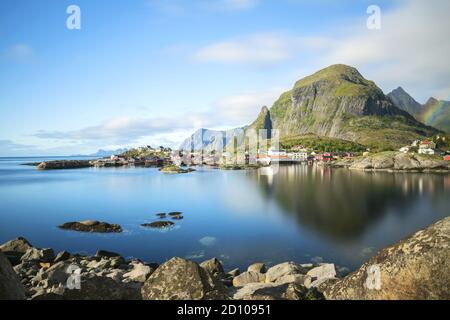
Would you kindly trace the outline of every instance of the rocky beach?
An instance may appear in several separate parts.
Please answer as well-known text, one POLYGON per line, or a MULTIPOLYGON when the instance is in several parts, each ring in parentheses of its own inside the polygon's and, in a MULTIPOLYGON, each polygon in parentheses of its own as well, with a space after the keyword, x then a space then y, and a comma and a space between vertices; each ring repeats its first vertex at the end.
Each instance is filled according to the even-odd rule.
MULTIPOLYGON (((450 299, 450 216, 380 251, 354 272, 342 278, 338 277, 334 263, 307 263, 287 262, 270 266, 257 261, 245 270, 225 270, 219 260, 215 258, 198 263, 178 257, 159 263, 142 261, 138 259, 126 259, 117 253, 101 250, 90 256, 70 253, 66 251, 56 253, 51 248, 37 248, 24 238, 20 237, 0 245, 0 299, 65 300, 254 300, 381 299, 450 299)), ((90 222, 82 224, 93 228, 100 224, 90 222)))

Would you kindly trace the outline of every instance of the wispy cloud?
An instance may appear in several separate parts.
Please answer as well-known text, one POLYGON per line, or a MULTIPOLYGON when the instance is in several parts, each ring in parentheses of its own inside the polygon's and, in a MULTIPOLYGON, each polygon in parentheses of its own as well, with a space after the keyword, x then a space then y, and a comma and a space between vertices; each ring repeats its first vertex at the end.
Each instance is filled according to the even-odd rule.
POLYGON ((213 103, 208 110, 201 112, 194 112, 165 117, 153 118, 141 118, 123 117, 111 119, 98 125, 67 131, 55 131, 41 130, 33 134, 34 137, 54 141, 75 142, 79 144, 88 143, 94 143, 98 145, 129 145, 151 140, 167 142, 173 145, 179 142, 193 131, 199 128, 235 127, 248 124, 255 119, 262 106, 271 104, 279 95, 280 89, 272 89, 262 92, 248 92, 222 98, 213 103))
POLYGON ((30 45, 24 44, 17 44, 10 46, 6 51, 4 55, 7 59, 12 60, 19 62, 26 62, 30 60, 33 56, 34 54, 33 50, 30 45))
POLYGON ((19 155, 24 153, 28 153, 36 149, 36 147, 32 145, 17 143, 11 140, 0 140, 0 155, 4 156, 13 155, 19 155))
POLYGON ((201 12, 235 11, 239 11, 253 9, 258 5, 260 0, 193 0, 189 1, 181 0, 147 0, 147 6, 153 10, 156 10, 164 14, 175 16, 180 16, 189 14, 193 14, 201 12))
POLYGON ((289 44, 290 42, 288 38, 278 33, 264 33, 260 34, 255 34, 248 36, 222 41, 208 45, 198 50, 194 55, 195 60, 202 62, 213 62, 233 64, 273 64, 278 62, 287 60, 291 57, 293 52, 289 44))

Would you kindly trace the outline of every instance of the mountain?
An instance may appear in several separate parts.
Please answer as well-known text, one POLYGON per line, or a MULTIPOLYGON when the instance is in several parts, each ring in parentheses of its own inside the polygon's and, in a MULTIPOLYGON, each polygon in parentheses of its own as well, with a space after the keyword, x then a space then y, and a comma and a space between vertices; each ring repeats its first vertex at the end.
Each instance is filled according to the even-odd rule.
POLYGON ((190 150, 194 151, 203 150, 205 151, 218 150, 222 149, 226 144, 227 137, 233 137, 242 136, 242 132, 244 132, 245 128, 237 128, 225 131, 211 130, 202 128, 199 129, 188 138, 183 141, 179 147, 179 150, 190 150))
POLYGON ((355 68, 344 65, 334 65, 318 71, 314 74, 296 82, 292 89, 282 94, 269 111, 272 128, 280 130, 281 137, 311 134, 356 142, 375 149, 395 149, 416 139, 431 136, 439 131, 419 122, 407 112, 396 107, 393 103, 374 82, 365 79, 355 68))
MULTIPOLYGON (((372 81, 365 79, 356 68, 339 64, 330 66, 300 80, 296 82, 292 89, 282 94, 271 108, 263 107, 260 113, 254 122, 248 126, 231 132, 235 133, 249 128, 260 129, 268 129, 269 133, 275 129, 280 130, 280 138, 289 144, 302 143, 306 140, 310 141, 313 136, 333 139, 327 140, 327 144, 338 145, 335 139, 344 140, 345 144, 353 143, 353 149, 361 146, 378 150, 393 150, 410 143, 415 140, 433 136, 441 131, 424 124, 415 119, 411 114, 394 104, 394 100, 398 103, 418 108, 416 104, 412 103, 413 99, 402 89, 398 89, 389 97, 372 81)), ((185 141, 182 146, 190 146, 194 140, 198 142, 205 129, 201 129, 185 141)), ((214 135, 214 131, 203 138, 202 145, 209 147, 217 145, 218 141, 209 142, 214 135)), ((217 133, 224 135, 224 130, 217 133)))
POLYGON ((122 149, 110 150, 105 150, 101 149, 94 153, 85 155, 72 155, 74 156, 78 156, 95 157, 109 157, 113 155, 118 155, 123 153, 127 151, 127 149, 125 148, 120 148, 122 149))
POLYGON ((434 98, 430 98, 424 105, 419 104, 419 103, 400 87, 386 95, 391 99, 395 106, 410 113, 412 115, 418 120, 425 124, 446 132, 450 133, 450 101, 438 100, 434 98))
POLYGON ((450 101, 438 100, 434 98, 430 98, 423 106, 423 111, 420 117, 421 121, 428 125, 432 126, 443 131, 450 133, 450 101))
POLYGON ((412 115, 418 120, 423 110, 423 106, 419 103, 405 91, 402 87, 398 87, 398 88, 389 93, 387 96, 391 99, 395 106, 405 111, 406 111, 412 115))

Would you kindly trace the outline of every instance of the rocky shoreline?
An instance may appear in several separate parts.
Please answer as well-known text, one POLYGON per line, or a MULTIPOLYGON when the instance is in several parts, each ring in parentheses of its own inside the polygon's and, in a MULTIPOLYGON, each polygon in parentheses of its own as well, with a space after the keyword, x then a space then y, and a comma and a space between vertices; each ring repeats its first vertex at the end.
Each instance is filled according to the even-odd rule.
POLYGON ((324 164, 325 165, 332 168, 345 168, 353 170, 372 171, 403 172, 422 172, 426 173, 431 172, 450 172, 450 162, 439 159, 433 156, 417 154, 410 154, 398 152, 380 152, 382 153, 370 154, 366 156, 345 159, 341 159, 336 161, 324 164))
POLYGON ((144 262, 137 259, 127 260, 117 253, 101 250, 92 256, 85 256, 64 251, 57 254, 51 249, 34 248, 25 238, 17 238, 0 246, 0 299, 65 300, 205 300, 213 299, 226 300, 299 300, 346 299, 450 299, 450 216, 396 244, 379 252, 359 269, 343 278, 337 276, 334 263, 306 264, 287 262, 269 267, 262 263, 253 263, 243 273, 238 269, 225 271, 219 260, 215 258, 199 263, 176 257, 161 264, 144 262))

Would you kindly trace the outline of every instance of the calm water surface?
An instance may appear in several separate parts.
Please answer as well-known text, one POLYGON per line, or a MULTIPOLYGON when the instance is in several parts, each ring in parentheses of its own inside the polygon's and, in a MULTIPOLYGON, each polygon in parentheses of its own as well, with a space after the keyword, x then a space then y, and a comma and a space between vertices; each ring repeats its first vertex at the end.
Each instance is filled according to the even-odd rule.
POLYGON ((147 261, 162 262, 174 256, 186 257, 198 261, 218 256, 226 267, 245 267, 252 262, 261 261, 271 264, 287 261, 310 262, 328 261, 351 270, 357 267, 379 249, 395 242, 449 214, 450 202, 450 175, 440 174, 367 173, 338 169, 332 170, 318 167, 296 166, 282 166, 275 176, 267 176, 258 171, 224 171, 205 169, 186 175, 163 175, 155 169, 137 168, 116 168, 38 171, 21 163, 43 160, 34 158, 0 158, 0 243, 24 235, 34 246, 92 254, 99 248, 118 252, 127 257, 137 257, 147 261), (121 224, 125 231, 121 234, 85 234, 59 230, 56 226, 64 222, 89 219, 121 224), (174 228, 164 231, 142 228, 140 224, 157 220, 156 212, 183 211, 185 220, 177 221, 174 228))

